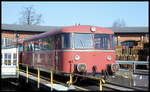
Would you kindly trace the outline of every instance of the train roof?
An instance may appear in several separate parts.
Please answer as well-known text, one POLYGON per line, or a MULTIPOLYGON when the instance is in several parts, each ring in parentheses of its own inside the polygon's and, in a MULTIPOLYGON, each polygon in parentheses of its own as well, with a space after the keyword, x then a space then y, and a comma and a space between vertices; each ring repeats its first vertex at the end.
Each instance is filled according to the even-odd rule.
POLYGON ((33 36, 23 40, 25 41, 32 40, 40 38, 45 37, 49 35, 51 35, 61 33, 72 33, 70 32, 79 33, 91 33, 91 28, 94 28, 95 29, 94 33, 107 34, 113 34, 115 33, 111 30, 106 28, 94 26, 84 25, 78 25, 76 26, 70 26, 66 27, 56 28, 50 31, 46 32, 33 36))

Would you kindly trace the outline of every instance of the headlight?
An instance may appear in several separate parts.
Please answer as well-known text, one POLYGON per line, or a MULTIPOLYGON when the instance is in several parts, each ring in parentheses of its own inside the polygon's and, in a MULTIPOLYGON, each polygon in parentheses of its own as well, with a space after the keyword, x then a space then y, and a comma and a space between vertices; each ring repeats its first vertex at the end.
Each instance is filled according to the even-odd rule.
POLYGON ((75 58, 75 60, 80 60, 80 56, 78 55, 76 55, 75 58))
POLYGON ((111 70, 115 71, 119 71, 117 70, 120 68, 119 64, 115 64, 117 63, 111 65, 111 70))
POLYGON ((78 64, 77 67, 78 72, 86 72, 86 64, 78 64))
POLYGON ((111 56, 107 56, 107 60, 111 61, 110 60, 112 59, 111 56))

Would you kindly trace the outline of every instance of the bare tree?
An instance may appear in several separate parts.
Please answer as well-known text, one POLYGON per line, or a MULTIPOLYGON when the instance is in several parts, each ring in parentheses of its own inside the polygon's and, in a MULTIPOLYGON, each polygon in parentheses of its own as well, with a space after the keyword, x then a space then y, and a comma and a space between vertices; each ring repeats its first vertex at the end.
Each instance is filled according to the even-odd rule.
POLYGON ((32 25, 38 25, 42 22, 41 17, 42 19, 42 15, 40 14, 36 14, 35 9, 34 10, 33 6, 28 6, 30 7, 24 7, 23 11, 21 12, 21 16, 19 20, 20 25, 21 24, 32 25))
POLYGON ((122 19, 123 20, 119 19, 115 21, 114 20, 113 27, 125 27, 126 25, 125 21, 122 19))

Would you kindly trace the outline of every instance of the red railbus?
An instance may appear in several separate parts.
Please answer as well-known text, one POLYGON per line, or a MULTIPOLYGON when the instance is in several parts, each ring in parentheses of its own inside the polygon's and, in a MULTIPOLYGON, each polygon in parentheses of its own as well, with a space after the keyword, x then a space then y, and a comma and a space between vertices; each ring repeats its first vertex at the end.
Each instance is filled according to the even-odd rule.
POLYGON ((113 32, 109 29, 104 28, 95 26, 84 25, 80 25, 76 26, 71 26, 54 29, 44 33, 39 34, 35 36, 25 39, 23 43, 22 64, 27 64, 34 67, 39 67, 46 71, 52 69, 50 70, 62 71, 68 73, 73 72, 71 73, 76 73, 97 74, 102 74, 104 70, 105 71, 109 71, 107 72, 111 73, 115 72, 116 68, 115 60, 114 39, 114 32, 113 32))

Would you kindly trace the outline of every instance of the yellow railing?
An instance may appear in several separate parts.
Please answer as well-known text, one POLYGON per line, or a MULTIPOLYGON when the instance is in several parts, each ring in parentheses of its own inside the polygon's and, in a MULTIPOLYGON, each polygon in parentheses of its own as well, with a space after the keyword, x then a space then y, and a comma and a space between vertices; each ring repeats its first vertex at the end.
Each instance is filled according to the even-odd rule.
MULTIPOLYGON (((102 84, 105 83, 105 80, 102 78, 91 77, 78 74, 70 73, 70 78, 69 76, 70 80, 68 81, 67 82, 68 87, 69 86, 73 84, 73 79, 72 75, 76 75, 77 76, 91 79, 98 80, 99 82, 99 90, 102 91, 102 84)), ((56 71, 54 70, 50 70, 50 79, 51 87, 51 91, 53 91, 53 71, 56 71)), ((31 65, 23 64, 21 65, 26 65, 26 77, 28 83, 28 76, 29 72, 28 67, 31 65)), ((40 86, 40 68, 37 68, 38 74, 38 89, 40 86)), ((17 67, 18 75, 19 73, 19 65, 18 63, 17 67)), ((21 63, 20 62, 20 64, 21 64, 21 63)), ((58 71, 57 70, 57 72, 58 72, 58 71)), ((61 71, 60 70, 60 72, 61 72, 61 71)))
POLYGON ((40 68, 38 68, 38 89, 40 86, 40 68))
POLYGON ((26 79, 28 83, 28 65, 26 65, 26 79))
POLYGON ((53 71, 51 71, 51 92, 53 89, 53 71))
POLYGON ((105 83, 105 80, 104 79, 100 79, 100 83, 99 86, 100 84, 100 89, 98 90, 102 91, 102 83, 105 83))

